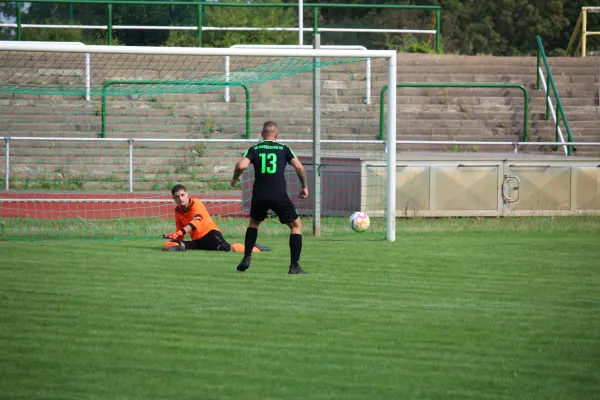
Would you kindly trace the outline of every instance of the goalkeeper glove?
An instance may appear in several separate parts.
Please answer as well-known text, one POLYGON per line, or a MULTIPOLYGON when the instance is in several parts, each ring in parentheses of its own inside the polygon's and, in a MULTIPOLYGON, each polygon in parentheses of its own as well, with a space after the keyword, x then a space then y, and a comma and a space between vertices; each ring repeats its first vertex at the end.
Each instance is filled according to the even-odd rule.
POLYGON ((168 234, 163 234, 162 237, 166 239, 179 240, 185 236, 185 231, 181 230, 176 231, 176 232, 168 234))

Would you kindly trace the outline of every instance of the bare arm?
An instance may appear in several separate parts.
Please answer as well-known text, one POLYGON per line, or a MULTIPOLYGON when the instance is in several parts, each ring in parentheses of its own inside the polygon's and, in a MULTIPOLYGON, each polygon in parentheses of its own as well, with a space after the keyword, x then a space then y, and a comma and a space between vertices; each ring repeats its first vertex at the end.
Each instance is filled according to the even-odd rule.
POLYGON ((308 195, 307 181, 306 174, 305 170, 301 162, 297 158, 293 158, 290 163, 295 169, 298 177, 300 181, 302 188, 299 194, 299 198, 302 199, 306 198, 308 195))
POLYGON ((237 162, 234 169, 234 173, 231 181, 231 185, 235 187, 240 177, 245 170, 249 168, 250 161, 248 158, 244 157, 242 159, 237 162))

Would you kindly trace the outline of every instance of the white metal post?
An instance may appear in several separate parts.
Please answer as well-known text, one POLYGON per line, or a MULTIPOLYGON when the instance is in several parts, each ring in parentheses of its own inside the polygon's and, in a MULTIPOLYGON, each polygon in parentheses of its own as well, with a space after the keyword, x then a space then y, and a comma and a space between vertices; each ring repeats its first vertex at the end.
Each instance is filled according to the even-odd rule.
POLYGON ((301 47, 303 44, 303 0, 299 0, 298 5, 298 23, 299 25, 298 30, 299 38, 298 42, 301 47))
POLYGON ((371 59, 367 57, 366 64, 366 93, 365 104, 370 105, 371 103, 371 59))
POLYGON ((396 91, 397 55, 395 54, 388 59, 388 102, 387 125, 387 180, 387 241, 395 241, 396 225, 396 91))
POLYGON ((10 149, 9 138, 4 138, 5 144, 5 190, 8 191, 9 189, 9 169, 10 165, 9 158, 9 151, 10 149))
MULTIPOLYGON (((313 236, 320 236, 321 208, 321 180, 320 176, 321 156, 321 134, 320 130, 321 122, 320 116, 321 110, 321 99, 320 68, 319 66, 320 60, 319 56, 314 58, 313 79, 313 172, 313 187, 312 191, 313 201, 313 236)), ((313 45, 316 50, 320 47, 320 34, 315 34, 313 40, 313 45)))
POLYGON ((133 192, 133 139, 129 139, 129 188, 129 192, 133 192))
POLYGON ((91 98, 90 97, 91 75, 90 68, 90 58, 89 53, 85 53, 85 72, 86 92, 86 97, 85 95, 86 101, 88 101, 89 102, 91 98))
MULTIPOLYGON (((225 60, 225 79, 227 83, 229 83, 230 79, 230 57, 226 55, 225 60)), ((224 98, 225 102, 229 102, 230 100, 230 90, 228 84, 227 85, 225 88, 225 93, 224 98)))

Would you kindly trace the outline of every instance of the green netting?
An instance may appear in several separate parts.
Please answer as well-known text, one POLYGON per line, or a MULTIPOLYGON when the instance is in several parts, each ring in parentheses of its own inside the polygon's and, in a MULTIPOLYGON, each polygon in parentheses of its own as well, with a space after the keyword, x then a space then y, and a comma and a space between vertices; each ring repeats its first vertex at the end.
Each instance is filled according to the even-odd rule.
MULTIPOLYGON (((363 142, 378 139, 379 127, 378 95, 387 81, 386 60, 368 59, 324 57, 317 63, 305 58, 230 56, 228 73, 224 57, 115 54, 90 54, 88 71, 83 53, 59 53, 3 52, 0 56, 0 137, 36 137, 40 140, 10 140, 9 190, 0 191, 0 238, 5 239, 28 239, 160 237, 162 232, 174 230, 171 186, 184 183, 192 196, 203 200, 227 237, 244 235, 254 175, 245 173, 241 187, 233 188, 229 185, 234 165, 246 148, 259 139, 263 123, 271 119, 279 125, 283 142, 289 144, 306 167, 311 191, 309 200, 297 200, 298 182, 293 170, 287 171, 288 189, 303 219, 306 233, 312 232, 313 196, 312 171, 317 169, 321 180, 321 235, 332 235, 349 232, 348 216, 358 210, 372 214, 372 226, 367 234, 384 235, 385 168, 364 168, 365 163, 379 162, 385 165, 386 156, 383 145, 363 142), (320 110, 321 162, 316 166, 312 156, 313 120, 313 72, 316 66, 320 74, 320 110), (331 139, 346 141, 342 143, 325 143, 331 139)), ((264 235, 287 234, 288 229, 271 216, 260 232, 264 235)), ((6 148, 0 148, 0 174, 5 177, 6 148)))
MULTIPOLYGON (((112 87, 106 91, 106 83, 123 80, 119 78, 99 84, 91 84, 88 91, 82 82, 57 80, 41 81, 37 80, 23 81, 21 74, 9 68, 2 68, 0 76, 3 80, 0 86, 0 91, 4 93, 48 95, 79 96, 100 96, 104 95, 119 96, 183 93, 201 93, 213 90, 217 87, 228 87, 257 84, 287 77, 325 67, 362 61, 350 58, 327 61, 314 61, 303 58, 281 58, 263 64, 232 72, 228 77, 224 74, 203 77, 195 81, 187 80, 181 80, 177 81, 156 79, 143 85, 130 83, 112 87), (16 74, 11 77, 11 72, 16 74)), ((63 68, 62 77, 78 77, 82 75, 75 69, 63 68)), ((143 78, 137 77, 131 80, 144 80, 143 78)), ((60 70, 55 72, 61 74, 60 70)))

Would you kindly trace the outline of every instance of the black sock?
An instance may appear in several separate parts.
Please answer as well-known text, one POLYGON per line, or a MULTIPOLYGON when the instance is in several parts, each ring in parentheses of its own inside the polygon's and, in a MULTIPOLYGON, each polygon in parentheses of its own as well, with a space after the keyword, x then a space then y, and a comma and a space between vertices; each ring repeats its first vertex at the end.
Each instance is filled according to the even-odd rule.
POLYGON ((302 234, 290 234, 289 242, 291 259, 291 265, 296 265, 299 261, 302 248, 302 234))
POLYGON ((245 246, 244 253, 244 257, 250 257, 252 253, 252 251, 257 239, 258 232, 257 228, 254 228, 248 227, 246 231, 244 244, 245 246))

